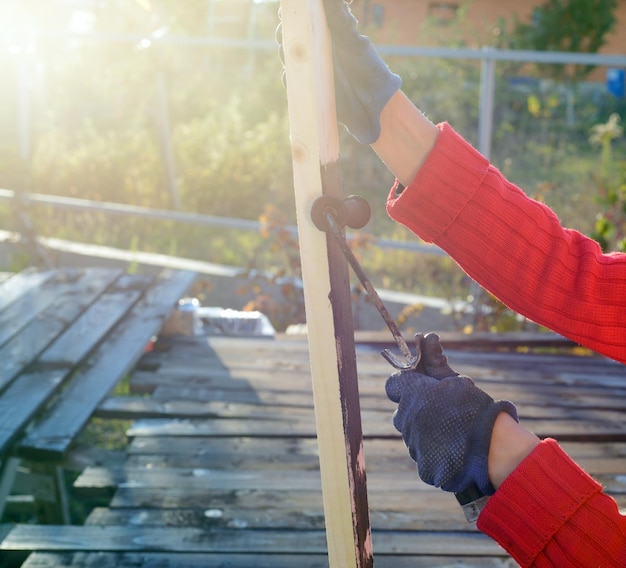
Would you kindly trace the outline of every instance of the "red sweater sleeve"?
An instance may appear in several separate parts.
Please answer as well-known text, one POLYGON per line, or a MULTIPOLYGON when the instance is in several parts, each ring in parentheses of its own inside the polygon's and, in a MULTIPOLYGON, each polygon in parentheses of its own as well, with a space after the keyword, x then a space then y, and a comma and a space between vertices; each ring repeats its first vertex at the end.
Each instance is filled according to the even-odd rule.
POLYGON ((603 254, 597 242, 576 231, 563 228, 555 214, 546 206, 526 196, 448 125, 442 123, 437 141, 412 183, 397 197, 395 185, 388 198, 387 211, 393 219, 405 225, 425 241, 435 243, 447 252, 466 273, 513 310, 581 344, 626 364, 626 253, 603 254))
POLYGON ((615 501, 602 492, 601 486, 572 461, 554 440, 548 439, 541 442, 506 480, 489 500, 478 520, 478 528, 502 545, 521 566, 570 568, 593 567, 626 567, 626 517, 620 515, 615 501))

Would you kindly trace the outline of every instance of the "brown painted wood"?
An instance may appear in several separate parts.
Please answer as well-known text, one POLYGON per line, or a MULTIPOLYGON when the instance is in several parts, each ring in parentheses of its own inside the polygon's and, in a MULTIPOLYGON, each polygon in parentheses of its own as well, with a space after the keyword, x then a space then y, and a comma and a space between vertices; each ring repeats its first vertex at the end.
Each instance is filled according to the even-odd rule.
POLYGON ((321 0, 304 3, 298 0, 281 0, 282 32, 296 202, 304 295, 307 318, 316 419, 327 522, 328 553, 331 566, 372 567, 373 555, 368 512, 366 475, 363 451, 349 276, 347 263, 336 243, 326 239, 325 252, 322 240, 310 218, 313 200, 324 195, 341 197, 338 129, 334 94, 332 49, 321 0), (339 453, 339 438, 343 438, 344 456, 339 453), (336 361, 336 370, 330 367, 333 355, 336 361), (347 541, 351 531, 352 543, 347 541))

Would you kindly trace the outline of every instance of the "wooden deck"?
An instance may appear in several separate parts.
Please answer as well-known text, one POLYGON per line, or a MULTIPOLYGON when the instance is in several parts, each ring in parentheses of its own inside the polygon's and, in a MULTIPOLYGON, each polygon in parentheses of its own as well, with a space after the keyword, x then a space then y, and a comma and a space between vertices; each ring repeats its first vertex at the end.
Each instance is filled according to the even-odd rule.
MULTIPOLYGON (((130 419, 127 450, 116 458, 86 467, 74 483, 73 500, 104 495, 106 505, 93 509, 84 525, 17 524, 0 527, 0 553, 6 564, 27 568, 60 567, 304 567, 328 566, 313 407, 306 340, 281 337, 274 339, 162 336, 153 351, 144 355, 131 373, 131 395, 106 397, 95 413, 102 419, 130 419)), ((476 378, 478 384, 495 397, 515 400, 523 423, 542 436, 552 436, 626 508, 626 368, 603 358, 501 351, 494 344, 486 351, 469 349, 449 338, 449 358, 454 368, 476 378)), ((454 497, 422 484, 391 421, 394 405, 385 398, 384 382, 391 369, 376 347, 359 342, 357 357, 375 566, 392 567, 507 567, 517 565, 494 543, 467 523, 454 497)))

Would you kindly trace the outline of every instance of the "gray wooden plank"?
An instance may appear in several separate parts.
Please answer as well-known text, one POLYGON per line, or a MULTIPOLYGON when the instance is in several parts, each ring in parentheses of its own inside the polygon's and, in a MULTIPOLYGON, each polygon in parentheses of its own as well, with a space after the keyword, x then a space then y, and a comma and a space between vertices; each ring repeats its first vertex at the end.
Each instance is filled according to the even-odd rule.
MULTIPOLYGON (((194 367, 193 373, 182 375, 164 370, 134 373, 131 382, 131 391, 137 393, 152 393, 155 398, 168 400, 177 395, 175 389, 188 390, 187 397, 210 400, 216 392, 220 398, 240 401, 259 402, 272 399, 277 401, 281 393, 295 399, 299 394, 303 403, 312 405, 312 396, 309 383, 304 375, 269 371, 234 371, 215 370, 198 360, 190 360, 187 364, 194 367)), ((589 384, 568 388, 563 385, 556 385, 549 382, 529 383, 526 376, 513 379, 500 377, 489 380, 475 375, 476 384, 494 397, 512 400, 517 404, 524 404, 554 408, 602 409, 626 412, 626 388, 620 388, 589 384)), ((386 397, 384 390, 385 375, 373 376, 362 374, 359 378, 362 407, 378 406, 386 397)), ((546 375, 531 374, 536 379, 546 375)))
MULTIPOLYGON (((1 551, 88 551, 111 552, 200 552, 211 553, 220 552, 239 553, 243 550, 249 553, 293 553, 294 549, 304 554, 318 554, 326 552, 326 539, 324 531, 298 531, 208 530, 196 528, 116 526, 86 526, 33 525, 17 524, 0 544, 1 551)), ((391 531, 373 531, 374 550, 382 554, 398 554, 506 557, 504 551, 486 536, 477 532, 434 531, 421 533, 411 533, 391 531)))
MULTIPOLYGON (((263 529, 264 515, 272 515, 275 528, 279 522, 286 528, 290 526, 282 517, 291 512, 307 516, 308 522, 323 523, 322 495, 320 488, 278 489, 258 489, 252 486, 221 488, 196 484, 155 487, 139 482, 130 481, 124 485, 117 488, 109 506, 111 510, 151 508, 157 510, 177 509, 211 511, 250 511, 250 518, 256 518, 255 527, 263 529)), ((416 475, 404 476, 405 481, 399 491, 393 490, 394 481, 389 482, 389 476, 396 480, 400 477, 387 475, 385 479, 390 490, 370 491, 371 510, 382 512, 384 521, 383 528, 389 526, 427 530, 434 530, 435 526, 442 530, 454 526, 456 530, 474 530, 474 526, 467 523, 461 509, 452 496, 422 483, 416 475)), ((300 472, 289 472, 285 470, 284 476, 297 476, 300 472)), ((382 480, 374 484, 382 487, 382 480)))
MULTIPOLYGON (((577 345, 570 340, 552 332, 508 332, 504 333, 476 332, 469 334, 463 332, 443 331, 438 333, 443 343, 449 348, 482 349, 493 350, 528 348, 573 348, 577 345)), ((356 341, 361 344, 384 347, 388 347, 394 344, 388 332, 356 330, 355 335, 356 341)))
MULTIPOLYGON (((103 401, 97 410, 98 417, 135 420, 146 418, 203 419, 279 420, 312 419, 313 415, 311 407, 289 406, 279 395, 277 404, 268 403, 261 405, 258 400, 258 391, 248 399, 247 404, 236 401, 184 399, 174 389, 169 399, 157 399, 153 397, 120 396, 110 397, 103 401)), ((619 423, 626 417, 626 408, 622 411, 602 409, 581 409, 574 406, 559 407, 539 406, 522 403, 517 405, 519 418, 525 423, 531 420, 537 421, 556 420, 567 421, 580 420, 588 423, 612 421, 619 423)), ((376 422, 388 422, 391 418, 392 406, 385 410, 386 401, 382 392, 376 401, 368 399, 362 406, 364 416, 366 415, 370 425, 376 422)), ((394 433, 386 429, 388 433, 394 433)))
MULTIPOLYGON (((73 270, 61 270, 54 273, 50 272, 43 273, 35 272, 17 275, 13 280, 21 281, 7 292, 12 301, 0 312, 0 345, 4 344, 11 338, 30 323, 37 320, 44 311, 67 289, 67 285, 80 277, 80 272, 73 270)), ((0 289, 0 293, 4 292, 4 286, 0 289)))
MULTIPOLYGON (((250 421, 244 420, 216 420, 208 421, 188 419, 142 419, 131 425, 127 431, 128 437, 147 436, 255 436, 263 437, 282 436, 316 437, 315 425, 313 421, 288 420, 283 421, 267 420, 250 421)), ((608 420, 539 420, 529 419, 524 421, 524 426, 543 438, 552 437, 560 441, 626 442, 626 424, 608 420)), ((389 418, 373 421, 366 416, 372 411, 363 411, 363 428, 365 437, 399 437, 389 418)))
POLYGON ((71 277, 64 273, 58 273, 55 277, 62 285, 55 289, 55 297, 41 313, 0 348, 0 361, 4 362, 0 368, 0 391, 5 387, 22 371, 94 301, 119 275, 119 271, 95 268, 70 273, 71 277))
MULTIPOLYGON (((91 489, 137 486, 155 488, 165 488, 184 484, 187 489, 218 489, 224 491, 233 489, 250 487, 259 490, 283 490, 288 491, 321 489, 319 470, 315 469, 298 469, 290 470, 286 465, 283 469, 286 475, 282 476, 277 475, 275 470, 265 468, 255 469, 236 469, 169 467, 153 467, 151 463, 149 467, 126 466, 118 467, 94 466, 86 468, 74 482, 74 487, 78 490, 85 488, 91 489)), ((414 464, 399 471, 392 469, 370 471, 370 487, 372 491, 384 492, 397 491, 405 492, 431 490, 418 478, 414 464)), ((623 469, 613 474, 614 482, 611 492, 623 493, 626 486, 623 469)), ((608 480, 611 476, 604 473, 600 476, 608 480)), ((410 463, 406 455, 406 462, 410 463)))
MULTIPOLYGON (((281 456, 297 455, 317 457, 317 444, 315 440, 286 437, 280 438, 234 437, 217 438, 213 437, 163 437, 140 437, 133 439, 127 450, 128 456, 146 456, 147 459, 170 456, 184 464, 186 458, 192 458, 216 455, 231 455, 235 458, 240 455, 249 455, 254 459, 261 459, 266 456, 270 459, 277 459, 281 456)), ((603 464, 607 462, 621 464, 621 469, 626 468, 626 443, 598 443, 566 442, 561 444, 565 451, 578 461, 590 464, 596 463, 603 464)), ((377 460, 389 460, 398 450, 399 438, 389 439, 372 438, 367 440, 367 454, 375 456, 377 460)))
POLYGON ((0 524, 0 543, 8 533, 13 529, 14 525, 10 523, 2 523, 4 524, 0 524))
POLYGON ((315 439, 295 438, 288 437, 278 438, 230 437, 219 438, 211 437, 188 437, 184 438, 164 436, 160 437, 139 437, 132 440, 127 450, 128 456, 143 455, 149 457, 170 455, 179 460, 194 456, 230 455, 235 458, 239 455, 248 455, 255 459, 267 456, 272 459, 285 455, 299 455, 317 457, 317 443, 315 439))
MULTIPOLYGON (((218 438, 192 437, 140 437, 134 439, 127 450, 127 465, 134 467, 175 467, 221 469, 264 469, 279 470, 318 469, 317 441, 313 439, 285 438, 262 438, 228 437, 218 438)), ((626 475, 626 444, 580 443, 562 443, 566 452, 586 471, 594 476, 626 475)), ((401 441, 397 439, 392 440, 369 438, 364 442, 368 475, 381 471, 392 471, 399 475, 416 475, 416 466, 409 457, 401 441)))
MULTIPOLYGON (((291 390, 288 384, 285 388, 280 384, 264 383, 268 386, 260 386, 252 380, 217 383, 209 376, 196 378, 192 383, 169 377, 163 376, 158 380, 148 377, 135 381, 136 373, 131 384, 131 392, 138 394, 151 394, 151 398, 157 401, 192 400, 198 403, 213 401, 276 406, 292 406, 313 407, 312 394, 307 390, 291 390)), ((577 387, 573 389, 564 389, 563 387, 531 386, 519 383, 485 383, 479 379, 475 383, 497 399, 507 399, 515 402, 521 415, 531 418, 548 418, 568 413, 594 411, 590 414, 607 411, 607 417, 613 412, 626 413, 626 394, 618 394, 602 388, 577 387)), ((379 379, 377 384, 371 388, 365 381, 361 390, 361 408, 366 409, 379 409, 388 402, 384 390, 384 380, 379 379)), ((149 373, 141 373, 142 378, 149 373)), ((207 370, 207 375, 213 374, 207 370)))
POLYGON ((35 289, 53 275, 53 271, 42 271, 30 268, 21 272, 14 274, 2 279, 0 283, 0 311, 5 309, 19 298, 30 293, 31 290, 35 289))
POLYGON ((0 452, 5 451, 31 419, 44 407, 47 402, 71 375, 75 368, 89 353, 114 325, 141 296, 140 288, 149 284, 145 278, 123 276, 105 292, 60 336, 39 357, 36 365, 32 365, 25 371, 7 388, 0 398, 0 452))
POLYGON ((67 328, 64 332, 38 359, 39 368, 54 367, 68 363, 75 364, 81 361, 135 303, 151 284, 152 278, 147 276, 122 274, 88 309, 67 328))
MULTIPOLYGON (((42 553, 31 554, 21 568, 109 568, 286 568, 328 568, 328 558, 326 554, 253 554, 239 553, 225 554, 187 553, 42 553)), ((374 553, 376 568, 513 568, 518 565, 510 559, 455 556, 425 556, 421 557, 391 554, 380 554, 374 553)))
POLYGON ((201 402, 220 401, 228 403, 238 403, 250 405, 257 405, 284 406, 306 408, 312 408, 313 404, 312 393, 300 391, 276 391, 264 389, 262 390, 250 388, 241 389, 215 388, 204 386, 186 386, 182 384, 178 386, 160 386, 151 391, 151 398, 157 401, 170 401, 179 398, 201 402))
MULTIPOLYGON (((40 552, 31 554, 23 564, 22 568, 98 568, 209 568, 213 567, 230 568, 328 568, 328 560, 327 555, 321 554, 314 555, 306 554, 302 555, 292 554, 287 555, 257 554, 253 556, 244 553, 240 554, 172 553, 83 553, 60 553, 40 552)), ((428 566, 437 566, 437 564, 428 564, 428 566)))
POLYGON ((71 383, 63 391, 56 402, 32 428, 25 439, 20 443, 19 450, 22 455, 30 458, 43 457, 61 459, 102 400, 117 383, 138 361, 152 336, 157 334, 166 318, 170 314, 179 298, 185 294, 195 278, 194 273, 165 271, 142 298, 91 355, 90 360, 73 378, 71 383), (78 400, 83 402, 79 405, 75 404, 78 400))
POLYGON ((249 374, 245 373, 216 370, 203 364, 202 360, 191 360, 190 365, 194 365, 194 371, 190 374, 182 375, 166 371, 134 373, 131 382, 131 392, 140 393, 150 393, 160 387, 168 388, 175 384, 182 388, 234 390, 254 392, 255 390, 266 391, 276 391, 307 394, 312 402, 312 393, 309 379, 308 383, 304 377, 299 377, 288 374, 284 377, 280 372, 250 370, 249 374))
POLYGON ((204 401, 189 400, 177 398, 172 400, 160 400, 144 397, 115 396, 106 398, 97 409, 97 415, 104 418, 127 419, 135 420, 142 418, 199 418, 210 419, 273 420, 313 418, 312 409, 298 406, 294 407, 284 405, 278 406, 219 401, 204 401))
MULTIPOLYGON (((502 369, 491 368, 491 362, 474 359, 467 363, 466 354, 461 354, 458 369, 473 376, 478 384, 495 397, 512 399, 517 403, 527 402, 549 407, 553 406, 626 410, 626 367, 607 364, 604 359, 568 357, 566 366, 561 357, 548 366, 544 356, 526 356, 524 366, 507 363, 505 357, 495 357, 502 369), (563 389, 574 381, 576 388, 563 389), (568 367, 576 369, 576 373, 564 371, 568 367), (583 383, 581 377, 588 377, 583 383)), ((210 349, 197 344, 192 350, 188 343, 184 345, 183 355, 179 354, 178 346, 169 354, 162 353, 158 370, 151 373, 142 373, 133 378, 132 388, 138 392, 148 392, 175 384, 180 387, 201 389, 210 386, 224 389, 253 386, 259 392, 270 390, 311 391, 308 370, 284 368, 284 362, 290 358, 288 352, 278 349, 274 342, 268 342, 265 357, 256 350, 246 353, 245 342, 239 341, 242 346, 234 349, 232 337, 228 350, 220 348, 219 359, 211 337, 210 349)), ((379 355, 359 352, 359 387, 363 406, 377 403, 368 397, 384 395, 384 381, 392 369, 379 355)))
MULTIPOLYGON (((288 474, 293 473, 298 475, 277 476, 275 471, 265 469, 251 470, 231 470, 200 468, 173 468, 135 467, 94 467, 87 467, 73 484, 76 489, 96 487, 136 487, 164 488, 184 485, 188 489, 217 489, 225 491, 242 488, 253 488, 257 490, 282 490, 286 491, 307 490, 321 490, 320 472, 316 470, 301 470, 290 472, 286 467, 284 471, 288 474)), ((381 492, 398 491, 417 491, 432 490, 415 475, 398 475, 394 472, 379 472, 372 476, 370 485, 372 490, 381 492)))
POLYGON ((257 420, 252 423, 248 421, 230 420, 213 420, 209 421, 181 419, 141 419, 132 424, 126 432, 128 437, 133 438, 139 436, 220 436, 275 437, 293 437, 316 438, 315 424, 313 420, 305 421, 293 421, 257 420))
MULTIPOLYGON (((206 507, 190 507, 176 506, 173 496, 169 495, 167 508, 155 506, 102 508, 94 510, 89 517, 87 524, 118 526, 162 526, 237 529, 279 530, 283 529, 300 530, 315 530, 324 528, 324 513, 320 495, 316 501, 299 499, 292 507, 282 503, 265 504, 257 499, 258 495, 256 491, 246 499, 239 500, 235 496, 234 503, 214 492, 200 498, 206 507), (296 503, 302 508, 295 508, 296 503)), ((419 503, 396 494, 382 505, 380 496, 370 492, 368 496, 376 502, 370 506, 371 525, 378 530, 426 531, 437 530, 467 532, 476 532, 476 525, 468 524, 453 496, 421 495, 419 503)), ((293 496, 292 491, 272 494, 284 502, 293 496)), ((146 501, 148 496, 146 491, 142 500, 139 494, 135 500, 146 501)), ((158 497, 157 503, 165 502, 165 497, 158 497)))

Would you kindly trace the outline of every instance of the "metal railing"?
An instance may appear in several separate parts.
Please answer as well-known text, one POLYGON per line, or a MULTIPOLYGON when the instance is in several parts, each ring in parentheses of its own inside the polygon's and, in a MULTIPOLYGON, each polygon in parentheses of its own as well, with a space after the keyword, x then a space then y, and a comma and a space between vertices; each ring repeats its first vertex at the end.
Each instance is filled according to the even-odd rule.
MULTIPOLYGON (((481 62, 480 101, 478 132, 478 150, 489 159, 491 153, 495 84, 495 68, 498 61, 538 63, 593 65, 626 68, 626 54, 597 54, 583 53, 505 50, 488 47, 481 49, 386 45, 378 45, 377 50, 383 55, 412 57, 477 60, 481 62)), ((21 199, 36 204, 68 209, 78 209, 96 211, 111 215, 127 215, 209 226, 258 231, 261 226, 259 222, 190 213, 177 210, 163 210, 113 203, 95 201, 34 193, 26 194, 20 193, 21 199)), ((267 39, 225 38, 166 35, 157 39, 151 38, 152 44, 180 46, 192 48, 212 46, 251 50, 277 50, 276 41, 267 39)), ((28 92, 23 84, 18 91, 19 126, 18 131, 20 154, 25 161, 29 162, 30 154, 28 103, 28 92)), ((39 37, 49 39, 74 39, 79 41, 139 44, 145 37, 131 34, 96 34, 72 36, 66 33, 43 33, 39 37)), ((386 239, 375 239, 375 245, 382 247, 410 250, 428 254, 445 255, 439 248, 416 242, 402 242, 386 239)), ((16 198, 12 190, 0 190, 0 200, 10 200, 16 198)), ((175 185, 170 190, 177 199, 177 189, 175 185)), ((298 228, 291 226, 286 228, 294 234, 298 228)), ((165 156, 167 162, 173 163, 173 156, 165 156)))
MULTIPOLYGON (((17 206, 25 208, 32 204, 68 210, 78 210, 94 212, 117 216, 129 216, 207 226, 259 232, 264 225, 257 221, 215 216, 172 210, 157 209, 131 205, 35 193, 16 192, 8 189, 0 189, 0 201, 12 201, 19 200, 17 206)), ((425 254, 445 256, 445 252, 438 247, 418 242, 400 241, 390 239, 374 238, 373 244, 382 248, 408 250, 425 254)), ((293 235, 297 235, 297 226, 288 225, 283 228, 293 235)))

